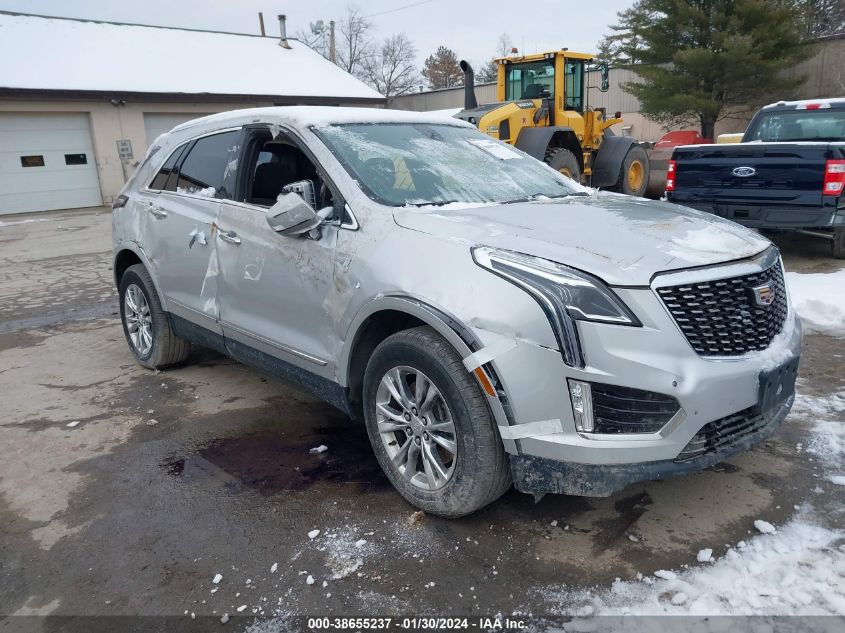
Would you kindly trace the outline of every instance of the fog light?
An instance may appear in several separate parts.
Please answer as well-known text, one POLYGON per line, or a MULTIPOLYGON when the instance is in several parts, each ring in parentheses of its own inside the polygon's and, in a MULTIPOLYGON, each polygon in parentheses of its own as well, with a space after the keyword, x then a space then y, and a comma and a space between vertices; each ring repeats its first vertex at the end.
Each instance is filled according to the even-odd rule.
POLYGON ((576 427, 579 432, 594 432, 593 408, 591 388, 590 383, 568 379, 569 388, 576 427))

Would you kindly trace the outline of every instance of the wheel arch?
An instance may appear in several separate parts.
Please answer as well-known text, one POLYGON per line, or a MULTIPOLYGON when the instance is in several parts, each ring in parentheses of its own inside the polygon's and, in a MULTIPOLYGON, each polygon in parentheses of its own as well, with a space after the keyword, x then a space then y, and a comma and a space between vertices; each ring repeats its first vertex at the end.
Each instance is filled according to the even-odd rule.
POLYGON ((372 353, 381 341, 396 332, 424 325, 430 326, 451 344, 462 357, 468 356, 479 344, 468 328, 446 312, 419 299, 405 295, 394 295, 378 298, 361 308, 349 328, 338 364, 338 378, 347 391, 350 407, 358 417, 361 411, 364 369, 372 353))
POLYGON ((126 270, 131 266, 137 264, 143 265, 149 274, 154 284, 155 290, 162 305, 163 310, 167 313, 167 308, 164 295, 161 291, 157 277, 153 268, 150 264, 149 260, 141 248, 133 242, 125 242, 120 244, 115 248, 115 252, 113 260, 113 274, 116 287, 120 287, 121 280, 126 270))
POLYGON ((515 143, 515 147, 542 161, 545 160, 547 151, 551 148, 564 148, 569 150, 575 155, 580 167, 583 171, 583 151, 573 129, 567 126, 548 126, 544 127, 523 128, 515 143))
POLYGON ((596 154, 592 170, 591 187, 611 187, 618 183, 619 177, 623 162, 629 150, 636 142, 633 138, 629 137, 606 134, 601 146, 596 154))

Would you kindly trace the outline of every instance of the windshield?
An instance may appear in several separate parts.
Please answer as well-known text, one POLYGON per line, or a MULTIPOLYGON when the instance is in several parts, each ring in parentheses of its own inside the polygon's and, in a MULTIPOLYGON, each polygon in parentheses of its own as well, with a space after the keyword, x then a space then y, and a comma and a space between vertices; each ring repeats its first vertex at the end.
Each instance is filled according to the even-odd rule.
POLYGON ((321 127, 314 130, 369 197, 383 204, 394 206, 415 205, 442 205, 452 203, 497 203, 525 201, 542 197, 560 197, 572 195, 586 195, 586 189, 529 156, 472 128, 432 124, 397 124, 350 124, 321 127))
POLYGON ((749 130, 744 141, 749 142, 753 141, 772 142, 797 141, 830 141, 845 140, 845 110, 818 109, 783 112, 772 112, 761 115, 749 130))
POLYGON ((505 86, 506 92, 506 100, 513 100, 543 98, 554 98, 554 60, 537 62, 516 64, 507 66, 505 86))

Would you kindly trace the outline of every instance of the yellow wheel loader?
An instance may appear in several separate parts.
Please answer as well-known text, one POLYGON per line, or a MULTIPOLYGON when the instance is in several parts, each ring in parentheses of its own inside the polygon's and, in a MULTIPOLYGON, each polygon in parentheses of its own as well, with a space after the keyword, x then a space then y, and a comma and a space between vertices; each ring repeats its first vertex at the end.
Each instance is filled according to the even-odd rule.
MULTIPOLYGON (((608 119, 604 108, 589 108, 589 89, 584 83, 593 55, 562 50, 528 55, 498 58, 497 103, 478 105, 474 94, 474 72, 466 61, 459 62, 465 77, 465 109, 454 116, 471 123, 490 136, 511 144, 577 181, 641 197, 648 187, 650 169, 647 151, 630 137, 616 135, 608 128, 622 121, 620 112, 608 119)), ((599 90, 606 91, 609 85, 607 64, 598 64, 602 83, 599 90)))

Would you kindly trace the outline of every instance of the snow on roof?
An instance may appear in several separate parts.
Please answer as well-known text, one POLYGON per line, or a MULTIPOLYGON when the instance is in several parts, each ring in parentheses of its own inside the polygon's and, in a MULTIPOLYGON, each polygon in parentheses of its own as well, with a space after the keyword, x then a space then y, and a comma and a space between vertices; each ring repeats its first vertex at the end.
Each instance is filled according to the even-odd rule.
POLYGON ((835 97, 831 98, 810 99, 791 101, 781 101, 764 106, 764 108, 785 107, 791 107, 804 106, 812 104, 839 105, 845 105, 845 97, 835 97))
POLYGON ((290 40, 291 50, 279 46, 279 38, 240 34, 76 20, 0 12, 0 58, 7 61, 0 65, 0 88, 12 89, 239 95, 365 99, 383 99, 380 94, 298 41, 290 40))
POLYGON ((189 121, 175 127, 173 131, 179 131, 195 127, 212 128, 224 126, 228 124, 239 125, 256 120, 266 122, 275 120, 281 123, 287 123, 301 127, 319 126, 349 123, 410 123, 441 124, 474 128, 470 124, 438 111, 425 112, 359 107, 303 106, 277 106, 234 110, 211 115, 189 121))

